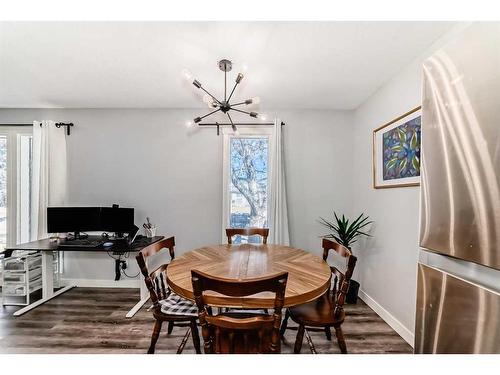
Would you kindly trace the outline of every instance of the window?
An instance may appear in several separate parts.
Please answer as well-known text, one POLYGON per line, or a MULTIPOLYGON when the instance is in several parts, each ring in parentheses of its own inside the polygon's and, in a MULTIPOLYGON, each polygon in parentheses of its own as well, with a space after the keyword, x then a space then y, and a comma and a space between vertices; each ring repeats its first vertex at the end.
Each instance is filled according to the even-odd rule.
POLYGON ((30 222, 31 180, 32 140, 31 127, 0 127, 0 250, 4 249, 7 245, 13 245, 22 241, 29 241, 30 222))
MULTIPOLYGON (((228 132, 224 134, 224 193, 224 215, 223 230, 228 227, 235 228, 258 227, 268 227, 268 203, 269 181, 270 129, 249 129, 243 131, 238 135, 228 132)), ((245 239, 238 236, 232 240, 235 243, 260 241, 259 237, 245 239)))

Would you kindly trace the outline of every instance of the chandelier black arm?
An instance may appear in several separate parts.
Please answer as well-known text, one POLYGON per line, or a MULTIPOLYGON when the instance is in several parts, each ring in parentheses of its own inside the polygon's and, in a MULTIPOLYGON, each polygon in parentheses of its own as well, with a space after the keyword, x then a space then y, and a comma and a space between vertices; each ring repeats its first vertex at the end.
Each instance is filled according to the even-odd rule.
POLYGON ((204 88, 202 87, 199 88, 204 91, 206 93, 216 101, 218 102, 216 103, 222 104, 219 100, 204 88))
MULTIPOLYGON (((228 100, 227 98, 227 102, 229 102, 238 84, 238 82, 236 82, 230 94, 228 100)), ((236 104, 234 105, 239 105, 240 103, 236 104)))
POLYGON ((220 108, 217 109, 203 116, 199 117, 199 121, 203 120, 202 119, 207 117, 221 110, 220 108))
POLYGON ((246 114, 250 115, 250 112, 245 111, 234 108, 233 109, 231 105, 231 110, 232 110, 246 114))
POLYGON ((231 125, 233 131, 236 132, 237 130, 237 128, 233 122, 233 121, 229 113, 227 112, 226 114, 228 117, 230 121, 231 125))
POLYGON ((237 106, 245 104, 248 105, 246 102, 247 101, 242 101, 244 102, 240 102, 233 104, 231 104, 231 107, 237 106))

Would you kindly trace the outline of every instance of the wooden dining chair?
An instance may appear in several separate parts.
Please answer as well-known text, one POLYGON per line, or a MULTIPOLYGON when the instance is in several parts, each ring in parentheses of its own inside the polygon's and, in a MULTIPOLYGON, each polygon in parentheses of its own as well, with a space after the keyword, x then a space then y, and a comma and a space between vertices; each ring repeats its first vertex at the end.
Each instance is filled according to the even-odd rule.
POLYGON ((331 334, 330 327, 334 327, 337 340, 341 353, 346 354, 347 349, 341 326, 345 318, 345 313, 343 307, 349 284, 357 259, 347 248, 337 243, 327 239, 323 239, 322 245, 323 249, 323 260, 326 261, 330 250, 333 250, 336 255, 346 259, 346 266, 344 270, 340 270, 334 266, 330 266, 334 282, 332 288, 319 298, 308 303, 288 308, 280 331, 281 336, 283 336, 287 327, 288 319, 290 318, 299 325, 294 348, 294 353, 300 353, 305 329, 307 327, 307 331, 324 331, 328 340, 331 340, 331 334))
POLYGON ((191 271, 194 294, 199 313, 199 317, 204 343, 204 350, 206 354, 221 353, 280 353, 281 348, 279 331, 282 315, 288 273, 283 272, 274 276, 241 281, 212 277, 195 269, 191 271), (204 295, 205 291, 213 291, 227 296, 238 297, 247 296, 262 292, 275 292, 274 311, 273 315, 238 312, 224 312, 214 316, 210 307, 206 304, 204 295))
POLYGON ((228 228, 226 229, 226 233, 228 240, 228 244, 232 244, 232 237, 236 235, 250 236, 257 235, 261 236, 263 244, 267 244, 267 240, 269 233, 269 228, 228 228))
MULTIPOLYGON (((141 251, 140 251, 136 258, 152 301, 153 305, 153 314, 155 321, 148 354, 153 354, 162 326, 163 322, 168 322, 168 335, 172 332, 174 325, 181 326, 189 326, 191 331, 194 346, 197 353, 201 353, 200 341, 197 323, 198 311, 194 303, 183 298, 170 291, 167 286, 166 271, 168 264, 163 263, 151 270, 148 267, 148 261, 153 256, 157 255, 163 249, 168 249, 171 260, 175 259, 175 238, 171 237, 149 245, 141 251)), ((185 336, 177 352, 179 355, 182 350, 189 336, 189 330, 185 336)))

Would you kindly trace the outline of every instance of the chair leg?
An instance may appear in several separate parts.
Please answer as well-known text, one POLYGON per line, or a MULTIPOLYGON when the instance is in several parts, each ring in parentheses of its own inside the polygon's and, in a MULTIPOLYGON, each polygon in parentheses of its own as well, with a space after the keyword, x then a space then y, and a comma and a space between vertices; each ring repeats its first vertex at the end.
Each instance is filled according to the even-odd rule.
POLYGON ((190 323, 193 342, 194 347, 197 354, 201 354, 201 350, 199 333, 197 324, 196 320, 192 320, 190 323))
POLYGON ((326 338, 328 341, 331 341, 332 335, 331 337, 331 332, 330 327, 326 327, 324 328, 325 332, 326 338))
POLYGON ((160 320, 156 320, 154 326, 152 335, 151 339, 151 343, 147 353, 150 354, 154 354, 157 341, 159 337, 162 325, 162 321, 160 320))
POLYGON ((168 324, 167 334, 171 335, 170 334, 172 333, 174 326, 174 322, 172 321, 171 320, 168 324))
POLYGON ((294 353, 296 354, 300 354, 301 349, 302 345, 305 328, 305 326, 301 324, 299 326, 296 338, 294 349, 294 353))
POLYGON ((280 332, 280 336, 283 337, 284 337, 285 332, 287 328, 288 320, 290 316, 289 310, 287 309, 286 308, 285 315, 285 316, 281 326, 280 332))
POLYGON ((347 354, 347 349, 343 333, 340 324, 339 326, 335 326, 335 331, 337 339, 338 344, 342 354, 347 354))

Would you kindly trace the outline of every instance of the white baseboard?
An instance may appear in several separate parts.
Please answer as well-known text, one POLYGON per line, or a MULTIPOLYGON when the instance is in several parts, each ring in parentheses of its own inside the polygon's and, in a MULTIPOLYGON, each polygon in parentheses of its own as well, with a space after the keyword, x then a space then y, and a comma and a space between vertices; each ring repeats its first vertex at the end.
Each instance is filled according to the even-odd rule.
POLYGON ((373 298, 366 294, 363 290, 359 290, 358 296, 371 308, 390 326, 412 347, 414 346, 414 334, 397 319, 377 302, 373 298))
POLYGON ((61 278, 60 282, 61 286, 66 286, 73 285, 79 287, 95 287, 118 288, 139 288, 141 280, 137 279, 126 279, 117 281, 111 280, 87 279, 81 279, 61 278))

